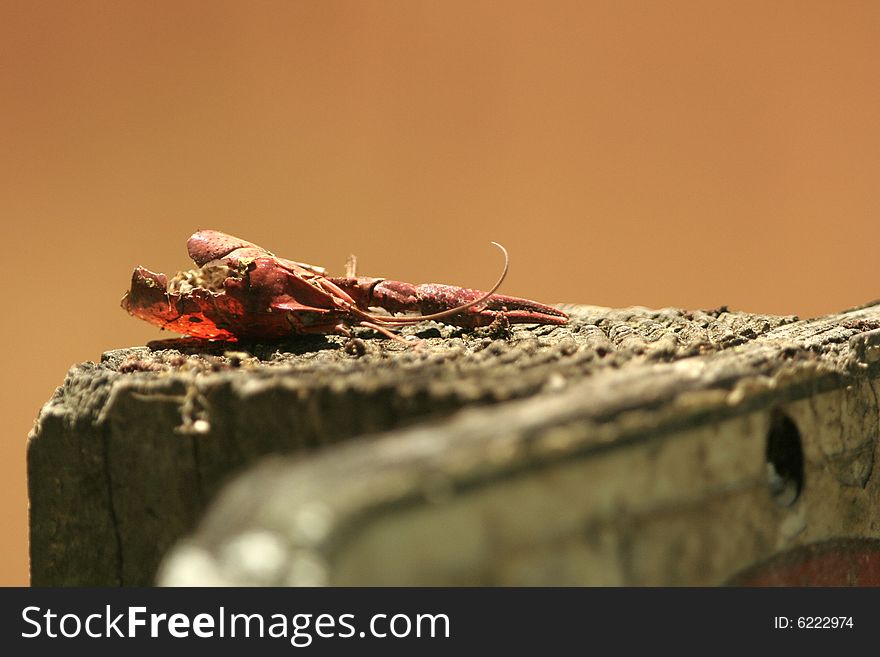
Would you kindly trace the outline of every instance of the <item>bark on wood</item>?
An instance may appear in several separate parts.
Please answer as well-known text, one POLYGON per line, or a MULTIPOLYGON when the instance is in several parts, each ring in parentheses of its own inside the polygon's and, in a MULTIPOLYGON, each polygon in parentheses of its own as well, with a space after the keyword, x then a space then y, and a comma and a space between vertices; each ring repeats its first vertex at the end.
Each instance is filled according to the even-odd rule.
POLYGON ((28 446, 33 584, 143 585, 152 583, 164 556, 159 581, 170 584, 711 584, 729 581, 740 571, 781 551, 837 537, 880 538, 880 483, 875 464, 880 376, 880 306, 870 306, 815 320, 714 311, 649 310, 567 306, 573 321, 568 326, 519 328, 498 337, 428 323, 417 328, 428 347, 418 352, 386 340, 367 339, 365 355, 349 354, 335 338, 309 338, 280 345, 242 345, 238 354, 190 342, 107 352, 100 363, 76 366, 44 409, 28 446))

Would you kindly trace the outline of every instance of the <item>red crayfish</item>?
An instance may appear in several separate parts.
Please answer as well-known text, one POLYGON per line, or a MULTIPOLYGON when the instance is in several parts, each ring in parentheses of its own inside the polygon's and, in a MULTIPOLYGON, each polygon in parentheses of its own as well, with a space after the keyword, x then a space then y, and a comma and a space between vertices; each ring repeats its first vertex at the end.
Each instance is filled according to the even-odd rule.
POLYGON ((350 327, 356 325, 370 327, 392 338, 402 339, 388 329, 428 320, 438 320, 461 327, 476 327, 489 325, 500 317, 512 323, 565 324, 569 317, 558 309, 529 300, 494 294, 507 272, 507 252, 498 244, 505 256, 504 273, 489 292, 438 284, 414 284, 377 278, 357 277, 352 270, 346 277, 328 277, 322 268, 281 258, 254 244, 218 231, 202 230, 192 235, 187 242, 188 253, 198 268, 171 277, 139 267, 134 270, 130 289, 123 298, 122 307, 133 315, 158 326, 186 335, 213 340, 275 339, 297 334, 339 334, 350 337, 350 327), (382 308, 389 314, 375 314, 370 308, 382 308))

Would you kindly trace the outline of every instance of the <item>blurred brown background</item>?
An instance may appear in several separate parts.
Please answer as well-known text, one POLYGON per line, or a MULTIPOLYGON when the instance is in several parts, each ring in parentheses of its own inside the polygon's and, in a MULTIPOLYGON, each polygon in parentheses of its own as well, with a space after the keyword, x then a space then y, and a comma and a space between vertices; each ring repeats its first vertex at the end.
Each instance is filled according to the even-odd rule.
POLYGON ((507 245, 513 265, 502 292, 546 301, 708 308, 723 304, 742 310, 808 315, 832 312, 880 296, 877 263, 880 154, 880 4, 874 1, 640 2, 251 2, 46 2, 0 0, 0 208, 4 229, 4 361, 0 584, 27 584, 25 438, 40 408, 73 362, 98 359, 102 351, 168 336, 125 315, 117 306, 135 264, 170 272, 188 266, 184 241, 196 228, 217 228, 257 242, 284 256, 325 265, 338 274, 349 252, 358 253, 362 274, 483 287, 492 283, 501 263, 489 240, 507 245))

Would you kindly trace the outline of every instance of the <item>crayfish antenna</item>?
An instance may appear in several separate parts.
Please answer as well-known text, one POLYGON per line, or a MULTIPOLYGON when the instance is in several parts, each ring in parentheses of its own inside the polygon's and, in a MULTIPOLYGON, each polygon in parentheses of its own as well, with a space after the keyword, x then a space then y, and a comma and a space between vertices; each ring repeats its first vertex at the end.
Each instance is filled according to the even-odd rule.
POLYGON ((505 279, 509 269, 509 254, 505 247, 499 243, 493 241, 491 243, 502 251, 504 258, 504 265, 503 270, 498 280, 490 290, 478 298, 469 302, 441 312, 413 317, 397 317, 385 318, 376 316, 368 315, 370 320, 383 323, 387 325, 402 325, 422 322, 428 320, 434 320, 439 319, 460 313, 470 308, 485 302, 499 289, 505 279))

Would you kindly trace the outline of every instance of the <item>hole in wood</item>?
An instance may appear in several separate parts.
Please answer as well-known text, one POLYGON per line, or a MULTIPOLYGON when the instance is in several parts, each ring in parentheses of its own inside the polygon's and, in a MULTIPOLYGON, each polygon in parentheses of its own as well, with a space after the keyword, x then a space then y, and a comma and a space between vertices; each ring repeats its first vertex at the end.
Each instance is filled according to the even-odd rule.
POLYGON ((772 417, 766 444, 767 475, 770 494, 778 505, 784 507, 792 505, 798 498, 804 485, 804 468, 801 435, 796 425, 790 417, 780 411, 775 411, 772 417))

